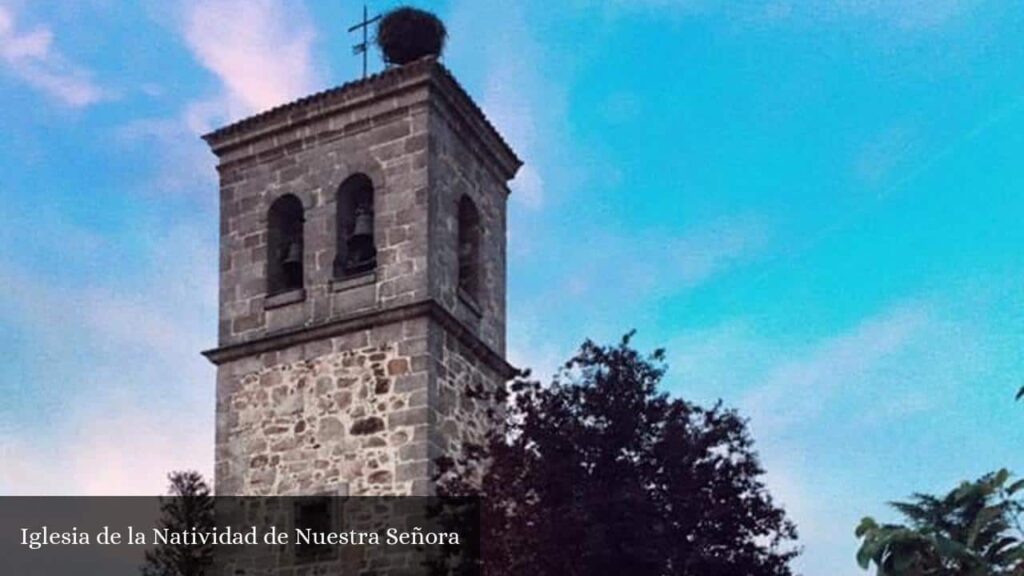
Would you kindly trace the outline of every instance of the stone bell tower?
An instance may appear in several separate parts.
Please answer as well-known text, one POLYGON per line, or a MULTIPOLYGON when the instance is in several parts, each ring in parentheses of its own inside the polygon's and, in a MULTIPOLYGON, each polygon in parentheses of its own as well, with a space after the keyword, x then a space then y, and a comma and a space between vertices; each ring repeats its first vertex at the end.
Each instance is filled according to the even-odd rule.
POLYGON ((377 494, 428 494, 433 460, 484 431, 483 401, 466 392, 467 386, 499 386, 513 371, 505 359, 506 301, 506 186, 521 162, 451 74, 431 56, 370 77, 300 99, 220 129, 204 137, 220 161, 220 278, 218 347, 203 353, 217 366, 215 488, 218 495, 377 494))

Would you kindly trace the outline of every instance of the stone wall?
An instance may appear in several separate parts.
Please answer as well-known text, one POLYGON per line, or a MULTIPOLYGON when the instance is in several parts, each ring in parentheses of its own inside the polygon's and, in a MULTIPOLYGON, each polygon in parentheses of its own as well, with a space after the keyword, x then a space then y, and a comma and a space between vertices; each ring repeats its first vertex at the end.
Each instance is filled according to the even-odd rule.
POLYGON ((437 338, 432 340, 436 348, 432 356, 435 360, 435 365, 433 385, 437 391, 437 400, 431 406, 434 425, 431 439, 437 453, 457 455, 466 443, 481 444, 492 427, 499 407, 493 404, 495 389, 504 385, 505 379, 450 333, 439 331, 437 338))
POLYGON ((431 218, 430 270, 430 293, 463 322, 474 329, 480 339, 500 354, 505 353, 506 249, 507 241, 506 222, 508 187, 488 161, 482 158, 456 129, 457 123, 449 116, 439 113, 431 116, 429 124, 430 200, 434 213, 431 218), (480 249, 480 290, 474 299, 458 290, 458 204, 464 194, 471 199, 479 211, 482 235, 480 249))
POLYGON ((222 365, 218 375, 217 460, 217 490, 219 494, 274 495, 323 494, 380 495, 423 493, 425 477, 428 439, 428 320, 424 318, 374 328, 247 358, 222 365))
POLYGON ((480 443, 493 422, 488 410, 495 389, 505 379, 450 332, 425 317, 295 346, 224 364, 218 374, 216 469, 218 494, 275 495, 324 494, 368 495, 429 494, 434 463, 440 454, 457 454, 465 442, 480 443))

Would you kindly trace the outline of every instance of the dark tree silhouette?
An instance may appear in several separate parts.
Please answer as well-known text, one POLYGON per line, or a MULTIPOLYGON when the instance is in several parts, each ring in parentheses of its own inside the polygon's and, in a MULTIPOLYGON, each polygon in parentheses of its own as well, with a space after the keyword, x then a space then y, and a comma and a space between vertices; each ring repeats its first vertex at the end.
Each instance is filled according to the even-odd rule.
MULTIPOLYGON (((190 531, 193 527, 200 532, 208 532, 214 527, 214 501, 210 489, 200 473, 193 471, 181 471, 169 474, 170 485, 169 492, 170 497, 161 497, 161 517, 157 527, 174 532, 190 531)), ((212 562, 213 545, 160 545, 146 552, 146 561, 142 569, 143 576, 203 576, 212 562)))
POLYGON ((508 407, 493 413, 502 423, 483 445, 467 446, 458 458, 439 460, 438 492, 450 496, 482 495, 480 552, 485 574, 493 575, 583 575, 606 574, 704 576, 790 576, 789 562, 795 555, 796 528, 773 502, 761 479, 763 473, 744 420, 719 404, 706 409, 657 391, 665 370, 663 349, 646 356, 631 347, 629 333, 615 346, 600 346, 588 340, 546 388, 524 375, 514 380, 495 404, 508 407))

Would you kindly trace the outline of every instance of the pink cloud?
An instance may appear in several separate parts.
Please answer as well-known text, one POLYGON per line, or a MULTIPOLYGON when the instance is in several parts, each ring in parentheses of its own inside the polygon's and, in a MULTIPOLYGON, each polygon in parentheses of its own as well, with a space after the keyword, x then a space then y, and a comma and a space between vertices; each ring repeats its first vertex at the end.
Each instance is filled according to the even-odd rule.
POLYGON ((308 15, 300 3, 271 0, 220 0, 212 2, 188 2, 185 6, 183 34, 189 48, 198 62, 217 76, 222 85, 224 102, 232 119, 285 103, 316 90, 321 81, 313 62, 312 49, 316 34, 308 15))

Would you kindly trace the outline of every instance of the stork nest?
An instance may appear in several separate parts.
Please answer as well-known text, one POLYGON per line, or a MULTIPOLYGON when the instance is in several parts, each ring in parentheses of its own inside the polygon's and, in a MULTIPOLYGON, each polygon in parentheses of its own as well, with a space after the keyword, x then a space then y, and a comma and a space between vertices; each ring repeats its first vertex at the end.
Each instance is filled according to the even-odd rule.
POLYGON ((403 65, 427 56, 439 56, 443 50, 447 34, 446 28, 441 20, 431 12, 405 6, 389 11, 378 23, 376 41, 382 52, 385 60, 388 64, 403 65))

